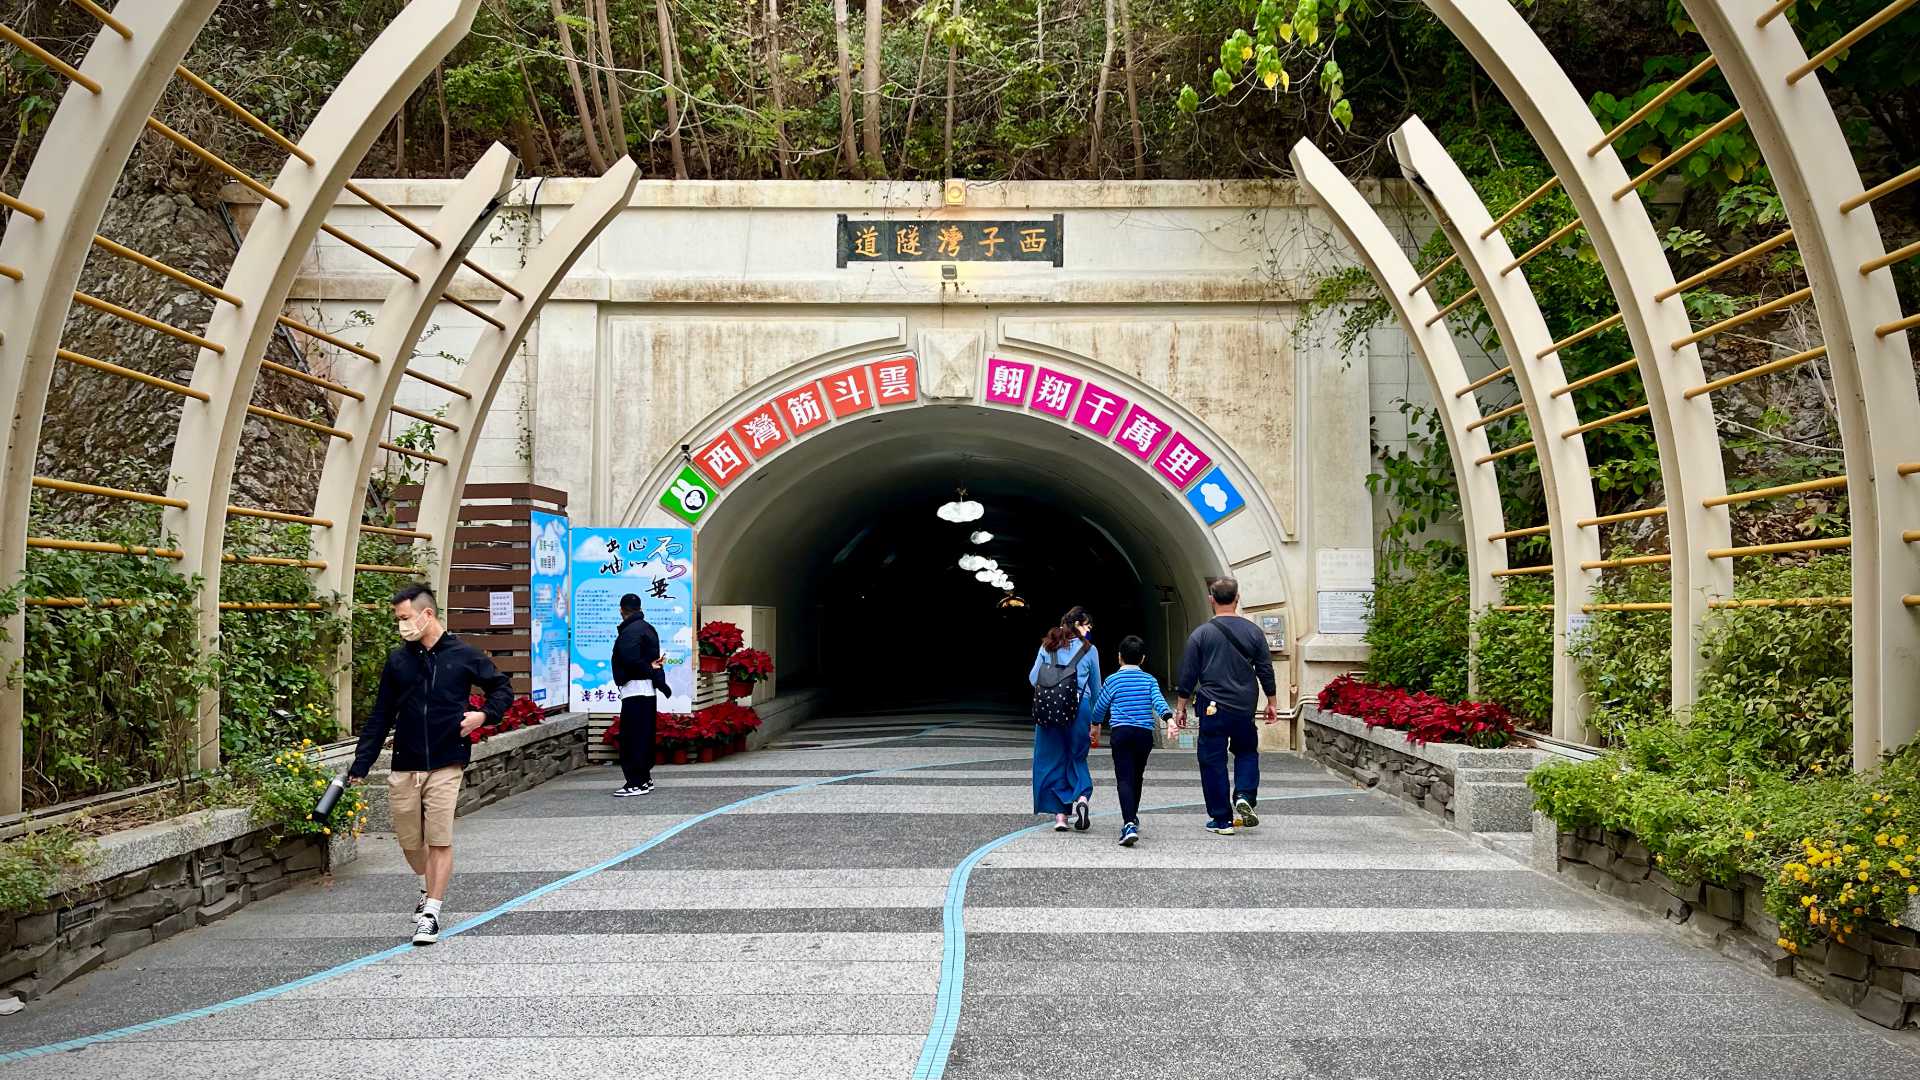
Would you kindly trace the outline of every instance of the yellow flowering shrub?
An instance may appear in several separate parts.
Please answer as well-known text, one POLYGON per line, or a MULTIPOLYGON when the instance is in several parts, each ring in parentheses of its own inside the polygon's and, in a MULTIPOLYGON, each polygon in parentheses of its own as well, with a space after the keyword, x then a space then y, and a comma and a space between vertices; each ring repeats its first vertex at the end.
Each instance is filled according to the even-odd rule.
POLYGON ((312 820, 311 811, 335 776, 311 757, 315 746, 310 739, 274 753, 234 764, 229 771, 232 782, 244 793, 258 823, 273 827, 276 838, 301 835, 331 836, 337 829, 358 837, 366 826, 365 798, 359 788, 348 786, 326 820, 312 820))
POLYGON ((1898 925, 1912 897, 1920 896, 1920 873, 1916 873, 1916 847, 1920 847, 1920 830, 1910 831, 1916 812, 1911 789, 1905 792, 1874 789, 1849 817, 1829 819, 1829 829, 1799 839, 1797 852, 1785 860, 1768 884, 1767 907, 1782 924, 1781 946, 1791 951, 1823 937, 1851 945, 1869 921, 1898 925))

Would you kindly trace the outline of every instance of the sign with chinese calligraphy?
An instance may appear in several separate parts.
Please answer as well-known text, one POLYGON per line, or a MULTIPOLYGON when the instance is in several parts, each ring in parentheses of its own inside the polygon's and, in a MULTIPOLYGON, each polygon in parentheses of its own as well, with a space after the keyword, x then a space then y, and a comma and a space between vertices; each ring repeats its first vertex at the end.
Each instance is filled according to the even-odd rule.
POLYGON ((836 419, 864 411, 874 406, 874 397, 869 381, 867 367, 857 367, 828 376, 824 382, 829 406, 836 419))
POLYGON ((1244 498, 1228 478, 1222 468, 1216 467, 1186 494, 1190 503, 1210 527, 1244 506, 1244 498))
POLYGON ((494 591, 489 593, 489 627, 511 627, 515 621, 514 593, 510 590, 494 591))
POLYGON ((1143 461, 1151 461, 1155 450, 1170 429, 1166 423, 1136 404, 1130 409, 1115 438, 1122 448, 1143 461))
POLYGON ((1364 634, 1371 620, 1373 595, 1372 591, 1319 590, 1317 594, 1318 632, 1325 634, 1364 634))
POLYGON ((988 360, 988 375, 986 393, 986 400, 992 403, 1018 405, 1025 404, 1031 385, 1034 369, 1033 365, 1019 363, 995 357, 988 360))
POLYGON ((1183 434, 1175 432, 1155 462, 1155 469, 1178 489, 1184 490, 1196 476, 1204 472, 1212 460, 1183 434))
POLYGON ((1046 413, 1060 419, 1067 419, 1075 392, 1081 386, 1081 380, 1047 368, 1039 368, 1035 375, 1035 385, 1031 405, 1034 410, 1046 413))
POLYGON ((1321 548, 1316 551, 1316 588, 1344 591, 1371 591, 1374 587, 1375 577, 1374 554, 1372 549, 1367 547, 1349 548, 1321 548))
POLYGON ((1130 402, 1126 399, 1089 381, 1073 416, 1073 423, 1103 438, 1108 437, 1130 402))
POLYGON ((828 422, 828 415, 825 400, 817 384, 810 383, 804 386, 777 397, 775 403, 789 430, 797 438, 828 422))
POLYGON ((933 262, 1037 262, 1063 266, 1064 215, 1057 214, 1046 220, 936 220, 853 219, 841 214, 838 219, 837 266, 861 263, 933 262))
POLYGON ((913 356, 904 356, 870 365, 868 369, 872 378, 877 403, 882 406, 908 403, 917 400, 917 362, 913 356))
POLYGON ((697 522, 716 496, 716 491, 693 466, 686 466, 671 484, 661 500, 661 506, 690 525, 697 522))
POLYGON ((735 424, 732 429, 738 440, 756 460, 767 456, 787 441, 776 414, 773 404, 769 402, 754 411, 735 424))
POLYGON ((567 704, 569 696, 570 637, 568 619, 571 603, 569 584, 569 537, 568 518, 534 509, 531 513, 532 561, 530 576, 530 698, 543 709, 567 704))
POLYGON ((748 468, 748 460, 731 435, 724 433, 693 454, 694 465, 718 488, 725 488, 748 468))
POLYGON ((611 653, 621 618, 618 600, 628 592, 640 596, 643 614, 658 632, 670 691, 658 704, 659 712, 691 713, 695 666, 693 540, 692 529, 584 528, 573 531, 571 706, 576 711, 618 713, 620 698, 611 673, 611 653))

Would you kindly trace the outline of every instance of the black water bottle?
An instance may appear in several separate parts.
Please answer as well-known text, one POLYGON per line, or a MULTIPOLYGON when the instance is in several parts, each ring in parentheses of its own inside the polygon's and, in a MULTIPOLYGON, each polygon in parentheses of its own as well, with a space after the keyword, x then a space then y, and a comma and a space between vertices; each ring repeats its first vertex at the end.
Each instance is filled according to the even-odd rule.
POLYGON ((347 782, 347 772, 341 772, 327 787, 310 814, 310 820, 320 821, 328 819, 345 790, 347 782))

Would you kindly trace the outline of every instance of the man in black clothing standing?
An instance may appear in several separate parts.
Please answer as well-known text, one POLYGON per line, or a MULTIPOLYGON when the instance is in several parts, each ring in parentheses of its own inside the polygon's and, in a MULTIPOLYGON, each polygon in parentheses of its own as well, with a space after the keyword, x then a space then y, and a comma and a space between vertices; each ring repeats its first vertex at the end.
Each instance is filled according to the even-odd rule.
POLYGON ((621 697, 618 742, 624 785, 612 793, 614 797, 630 797, 650 793, 654 787, 650 777, 655 743, 658 695, 669 692, 657 630, 643 617, 641 598, 629 592, 620 601, 622 616, 611 658, 612 673, 621 697))
POLYGON ((357 783, 370 772, 390 731, 394 739, 389 774, 389 803, 396 838, 410 867, 421 876, 420 896, 414 912, 414 945, 430 945, 438 941, 440 910, 453 869, 452 840, 454 814, 465 766, 470 762, 469 734, 484 723, 498 723, 512 702, 510 683, 486 654, 446 631, 438 619, 434 594, 423 584, 401 588, 391 599, 396 628, 404 643, 390 652, 381 675, 376 702, 361 731, 348 780, 357 783), (469 694, 480 688, 485 702, 480 710, 469 709, 469 694))
POLYGON ((1253 720, 1260 693, 1266 696, 1265 722, 1277 722, 1275 677, 1266 638, 1257 625, 1239 614, 1239 586, 1233 578, 1221 577, 1207 583, 1214 617, 1189 635, 1176 685, 1176 714, 1168 729, 1174 736, 1185 723, 1189 701, 1199 717, 1198 758, 1210 832, 1233 835, 1236 815, 1244 828, 1257 826, 1256 806, 1259 781, 1258 733, 1253 720), (1229 788, 1227 756, 1230 749, 1233 757, 1233 777, 1229 788))

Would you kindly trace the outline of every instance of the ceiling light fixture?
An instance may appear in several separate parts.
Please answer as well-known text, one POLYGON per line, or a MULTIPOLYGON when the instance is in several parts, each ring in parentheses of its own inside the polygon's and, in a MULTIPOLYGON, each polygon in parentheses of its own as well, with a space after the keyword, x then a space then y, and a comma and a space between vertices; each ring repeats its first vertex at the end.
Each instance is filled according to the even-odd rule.
POLYGON ((978 545, 986 544, 994 538, 994 534, 984 530, 973 532, 970 538, 971 543, 978 545))

